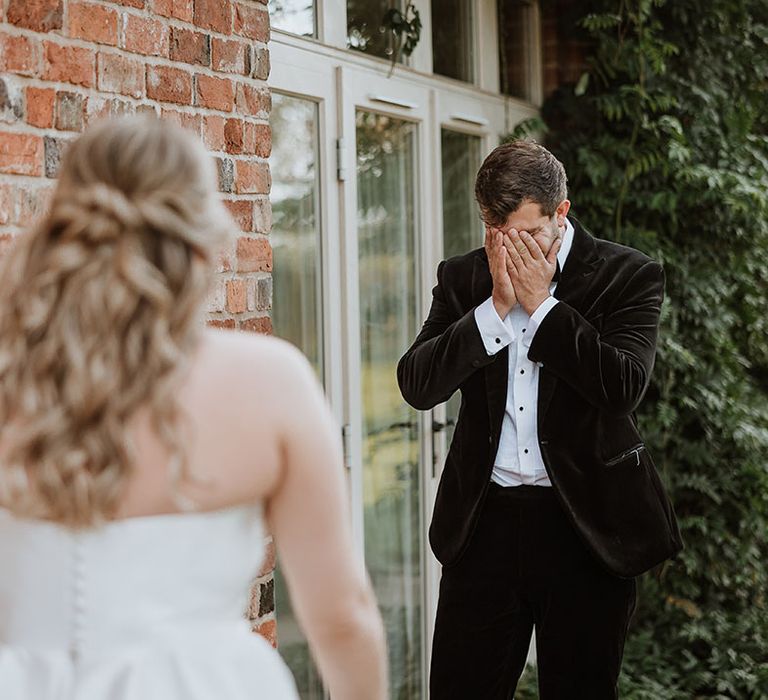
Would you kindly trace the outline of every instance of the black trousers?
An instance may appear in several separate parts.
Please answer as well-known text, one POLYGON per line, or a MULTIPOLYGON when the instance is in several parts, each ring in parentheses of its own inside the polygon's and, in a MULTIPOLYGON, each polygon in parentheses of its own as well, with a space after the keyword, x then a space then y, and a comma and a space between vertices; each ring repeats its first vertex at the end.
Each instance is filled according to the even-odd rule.
POLYGON ((430 675, 430 700, 511 700, 525 664, 533 630, 535 626, 540 700, 615 700, 627 628, 636 603, 636 580, 617 578, 603 569, 580 541, 551 488, 527 486, 504 488, 492 483, 478 523, 467 550, 457 564, 443 569, 440 587, 430 675))

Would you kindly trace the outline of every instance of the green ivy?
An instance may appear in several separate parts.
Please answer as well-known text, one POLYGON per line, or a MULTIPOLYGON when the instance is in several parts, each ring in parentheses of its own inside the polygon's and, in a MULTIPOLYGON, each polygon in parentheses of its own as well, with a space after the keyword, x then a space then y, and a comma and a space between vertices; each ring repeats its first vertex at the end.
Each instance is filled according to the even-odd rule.
MULTIPOLYGON (((641 578, 638 609, 628 639, 620 684, 623 698, 630 700, 670 700, 700 698, 768 699, 768 283, 768 2, 764 0, 581 0, 572 16, 563 16, 562 36, 587 41, 589 68, 576 84, 559 89, 541 109, 547 143, 567 167, 575 215, 598 235, 645 251, 664 264, 668 284, 653 382, 639 414, 641 426, 675 504, 687 548, 663 572, 641 578)), ((517 697, 535 697, 529 675, 517 697)), ((538 125, 528 123, 515 130, 523 134, 538 125)), ((545 0, 542 12, 558 10, 545 0)))

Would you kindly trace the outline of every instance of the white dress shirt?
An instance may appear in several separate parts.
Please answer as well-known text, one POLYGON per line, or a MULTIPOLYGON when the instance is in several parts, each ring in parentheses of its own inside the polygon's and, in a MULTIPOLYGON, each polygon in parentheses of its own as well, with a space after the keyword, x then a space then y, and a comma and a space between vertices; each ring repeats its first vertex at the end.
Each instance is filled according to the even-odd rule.
MULTIPOLYGON (((506 405, 499 445, 495 459, 491 480, 503 486, 533 485, 540 486, 551 486, 543 461, 540 449, 537 428, 538 394, 540 364, 530 361, 526 355, 540 323, 559 301, 550 295, 529 317, 521 305, 517 303, 504 319, 500 318, 490 297, 475 309, 475 319, 488 355, 494 355, 509 346, 509 362, 506 405)), ((573 225, 566 219, 562 245, 556 256, 562 273, 573 242, 574 232, 573 225)), ((551 295, 557 286, 554 282, 549 289, 551 295)))

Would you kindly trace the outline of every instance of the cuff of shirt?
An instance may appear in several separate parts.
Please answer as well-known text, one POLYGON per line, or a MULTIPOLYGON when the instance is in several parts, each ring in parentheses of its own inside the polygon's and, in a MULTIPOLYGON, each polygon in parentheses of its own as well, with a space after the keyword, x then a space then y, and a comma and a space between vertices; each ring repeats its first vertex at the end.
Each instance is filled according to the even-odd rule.
POLYGON ((549 312, 557 305, 558 300, 551 296, 540 304, 530 317, 527 332, 522 340, 524 347, 530 347, 537 330, 539 326, 549 312))
POLYGON ((499 316, 493 304, 492 298, 489 298, 484 302, 475 308, 475 317, 476 323, 486 350, 489 356, 495 354, 507 346, 515 340, 513 332, 507 327, 499 316))

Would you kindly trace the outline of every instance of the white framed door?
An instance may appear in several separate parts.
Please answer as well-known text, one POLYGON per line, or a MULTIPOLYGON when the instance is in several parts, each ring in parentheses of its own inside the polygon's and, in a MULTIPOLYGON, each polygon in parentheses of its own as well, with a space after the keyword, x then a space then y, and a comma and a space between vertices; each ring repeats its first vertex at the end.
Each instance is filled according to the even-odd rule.
POLYGON ((432 256, 426 212, 432 186, 429 165, 433 159, 429 131, 432 115, 430 93, 424 86, 385 77, 377 67, 343 66, 340 77, 343 112, 344 160, 348 177, 344 183, 346 312, 349 330, 348 401, 355 462, 360 465, 357 508, 361 509, 363 550, 388 635, 391 696, 419 700, 427 695, 428 642, 430 635, 428 573, 432 561, 427 552, 426 527, 432 506, 424 483, 431 463, 431 449, 425 416, 407 406, 400 396, 396 376, 396 363, 421 326, 423 260, 432 256))
MULTIPOLYGON (((535 113, 533 106, 498 95, 497 46, 495 42, 495 0, 472 0, 474 42, 477 50, 473 84, 432 74, 429 1, 417 0, 424 22, 424 37, 413 57, 390 76, 388 62, 345 49, 347 0, 315 1, 315 39, 274 31, 270 47, 272 69, 269 82, 281 110, 292 100, 315 119, 317 189, 315 217, 322 376, 336 417, 345 430, 345 457, 356 546, 366 559, 389 635, 391 697, 417 700, 428 697, 427 678, 440 569, 428 546, 427 533, 437 486, 451 432, 447 424, 457 410, 450 403, 426 412, 413 411, 400 397, 396 380, 396 362, 415 336, 428 311, 438 262, 448 255, 483 244, 471 190, 477 165, 517 120, 535 113)), ((302 699, 317 700, 323 695, 293 622, 286 624, 278 595, 278 621, 281 652, 296 652, 295 664, 288 660, 299 682, 302 699)), ((276 257, 273 314, 283 302, 278 292, 281 272, 276 257)), ((297 8, 309 28, 311 16, 299 0, 284 4, 297 8)), ((306 139, 299 144, 298 133, 293 148, 308 148, 306 139)))

